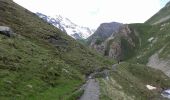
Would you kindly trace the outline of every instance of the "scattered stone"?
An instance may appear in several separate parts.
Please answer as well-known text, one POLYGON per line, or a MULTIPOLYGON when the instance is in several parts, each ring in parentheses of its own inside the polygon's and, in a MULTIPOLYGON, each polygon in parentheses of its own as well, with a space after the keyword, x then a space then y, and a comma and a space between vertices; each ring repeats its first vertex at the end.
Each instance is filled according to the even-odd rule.
POLYGON ((160 28, 160 31, 164 29, 165 28, 160 28))
POLYGON ((148 39, 148 42, 153 42, 151 41, 155 38, 153 37, 152 37, 148 39))
POLYGON ((28 86, 27 84, 27 87, 32 88, 33 86, 29 84, 28 86))
POLYGON ((146 87, 150 90, 155 90, 157 88, 150 85, 146 85, 146 87))
POLYGON ((109 78, 110 77, 106 76, 106 80, 109 80, 109 78))
POLYGON ((67 73, 69 73, 69 71, 65 69, 61 69, 67 73))
POLYGON ((92 79, 92 76, 89 76, 88 79, 92 79))

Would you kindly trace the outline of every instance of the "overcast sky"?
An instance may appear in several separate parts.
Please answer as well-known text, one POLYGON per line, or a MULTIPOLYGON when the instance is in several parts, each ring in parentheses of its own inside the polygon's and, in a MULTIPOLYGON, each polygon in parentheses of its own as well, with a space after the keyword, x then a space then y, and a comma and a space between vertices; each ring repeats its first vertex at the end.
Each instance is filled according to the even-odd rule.
POLYGON ((107 22, 112 22, 114 21, 124 23, 141 23, 145 21, 158 11, 165 5, 168 0, 12 0, 24 7, 33 12, 40 12, 47 15, 54 17, 56 16, 54 15, 60 15, 68 18, 73 22, 76 24, 86 26, 93 28, 94 28, 98 27, 100 23, 107 22))

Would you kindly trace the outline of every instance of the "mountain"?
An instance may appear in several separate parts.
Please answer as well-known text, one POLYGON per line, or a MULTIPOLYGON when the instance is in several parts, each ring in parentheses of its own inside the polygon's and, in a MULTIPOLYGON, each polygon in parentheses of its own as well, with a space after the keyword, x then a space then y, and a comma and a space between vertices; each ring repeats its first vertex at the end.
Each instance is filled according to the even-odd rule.
POLYGON ((65 32, 72 37, 76 39, 85 39, 87 38, 94 33, 95 30, 94 29, 90 29, 90 28, 77 25, 67 18, 63 17, 60 15, 56 15, 56 16, 55 18, 45 15, 41 13, 38 13, 37 11, 36 15, 37 15, 45 21, 51 24, 60 29, 64 32, 65 32))

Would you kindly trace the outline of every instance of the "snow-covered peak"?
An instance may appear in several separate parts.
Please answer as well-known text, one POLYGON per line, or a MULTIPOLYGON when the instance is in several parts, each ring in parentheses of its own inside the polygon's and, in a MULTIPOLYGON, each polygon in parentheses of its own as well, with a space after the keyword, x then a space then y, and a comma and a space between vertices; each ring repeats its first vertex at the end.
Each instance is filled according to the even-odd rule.
POLYGON ((87 27, 80 26, 74 23, 69 19, 61 16, 62 15, 56 15, 55 18, 45 15, 41 13, 36 13, 39 17, 51 24, 65 32, 72 37, 76 39, 86 39, 93 34, 95 30, 93 29, 91 29, 87 27))

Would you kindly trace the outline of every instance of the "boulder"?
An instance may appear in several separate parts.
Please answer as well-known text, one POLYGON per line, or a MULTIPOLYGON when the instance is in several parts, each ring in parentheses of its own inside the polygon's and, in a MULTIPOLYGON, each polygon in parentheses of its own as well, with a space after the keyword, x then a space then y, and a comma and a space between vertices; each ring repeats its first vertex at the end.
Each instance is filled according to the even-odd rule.
POLYGON ((10 27, 4 26, 0 26, 0 34, 3 35, 10 37, 14 36, 15 33, 14 33, 10 27))

